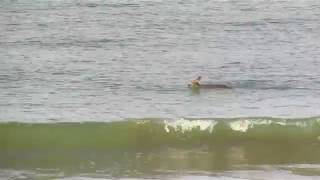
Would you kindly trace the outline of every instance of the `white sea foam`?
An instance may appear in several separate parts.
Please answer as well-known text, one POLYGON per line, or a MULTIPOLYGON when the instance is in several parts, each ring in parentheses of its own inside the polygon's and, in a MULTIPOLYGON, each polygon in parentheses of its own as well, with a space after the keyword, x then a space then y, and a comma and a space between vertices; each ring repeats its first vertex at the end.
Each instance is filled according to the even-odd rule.
MULTIPOLYGON (((202 131, 208 131, 211 133, 213 132, 215 125, 219 122, 216 120, 189 120, 181 118, 182 119, 174 120, 165 120, 164 123, 164 127, 166 131, 166 132, 175 131, 179 131, 183 133, 190 131, 194 129, 199 129, 202 131)), ((229 127, 233 130, 236 131, 245 132, 249 130, 251 128, 262 125, 268 125, 273 124, 283 126, 294 126, 302 128, 308 127, 310 124, 307 122, 297 122, 284 120, 260 119, 253 119, 247 118, 249 119, 244 119, 234 120, 228 123, 229 127)))
POLYGON ((230 123, 229 124, 230 128, 235 131, 237 131, 246 132, 248 129, 253 128, 258 125, 268 125, 273 123, 279 125, 284 126, 288 124, 284 121, 276 121, 261 119, 243 119, 241 120, 234 121, 230 123))
POLYGON ((175 131, 180 131, 183 133, 191 131, 194 129, 199 129, 202 131, 206 131, 212 132, 214 127, 217 123, 217 121, 209 120, 186 120, 182 118, 181 119, 172 121, 166 120, 164 121, 165 127, 164 127, 167 132, 170 132, 171 128, 172 129, 175 131))
POLYGON ((238 131, 245 132, 249 129, 259 125, 267 125, 274 124, 282 126, 291 125, 289 126, 294 126, 302 128, 308 127, 310 125, 309 123, 304 121, 302 122, 295 122, 283 120, 279 121, 279 120, 277 121, 269 119, 270 120, 262 119, 243 119, 241 120, 237 120, 229 123, 230 128, 235 131, 238 131))
POLYGON ((247 120, 238 120, 240 121, 236 121, 232 122, 229 124, 232 130, 237 131, 246 132, 249 128, 253 126, 253 123, 251 121, 247 120))

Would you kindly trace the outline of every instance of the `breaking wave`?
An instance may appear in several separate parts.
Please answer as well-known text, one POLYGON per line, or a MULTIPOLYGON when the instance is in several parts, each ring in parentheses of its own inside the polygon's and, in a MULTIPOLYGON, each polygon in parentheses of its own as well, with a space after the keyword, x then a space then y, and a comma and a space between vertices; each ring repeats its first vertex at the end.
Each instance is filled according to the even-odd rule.
POLYGON ((229 144, 243 144, 252 142, 259 143, 284 143, 311 144, 320 143, 320 117, 300 119, 292 119, 264 118, 259 118, 203 119, 179 119, 175 120, 153 119, 130 119, 118 122, 94 122, 72 123, 22 123, 14 122, 0 123, 0 147, 7 149, 43 149, 55 147, 77 149, 81 148, 90 149, 120 149, 143 148, 149 148, 163 146, 189 146, 229 144))

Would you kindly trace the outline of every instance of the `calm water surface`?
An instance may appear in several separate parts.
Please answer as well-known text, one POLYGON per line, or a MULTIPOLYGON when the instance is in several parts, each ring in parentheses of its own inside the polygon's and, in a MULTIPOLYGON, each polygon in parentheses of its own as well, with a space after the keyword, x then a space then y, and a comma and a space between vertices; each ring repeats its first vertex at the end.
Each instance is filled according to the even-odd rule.
POLYGON ((0 95, 1 99, 0 120, 7 121, 103 121, 147 117, 175 118, 180 117, 228 117, 251 116, 307 117, 319 115, 320 103, 320 63, 319 59, 320 55, 320 3, 316 1, 262 1, 256 0, 234 1, 180 1, 176 0, 164 1, 103 1, 49 0, 43 1, 19 0, 13 1, 5 0, 0 3, 1 12, 0 47, 0 95), (186 88, 187 83, 198 75, 202 75, 206 83, 224 83, 233 86, 233 90, 203 91, 195 95, 186 88))

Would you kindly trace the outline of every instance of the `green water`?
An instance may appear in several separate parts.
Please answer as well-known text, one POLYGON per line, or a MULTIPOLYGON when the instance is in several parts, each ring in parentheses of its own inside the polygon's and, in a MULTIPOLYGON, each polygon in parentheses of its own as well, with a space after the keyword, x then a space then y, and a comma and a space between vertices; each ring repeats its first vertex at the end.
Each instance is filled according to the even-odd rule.
POLYGON ((174 147, 179 146, 221 145, 254 143, 270 143, 313 144, 319 142, 320 134, 320 124, 317 118, 291 120, 264 118, 252 118, 252 119, 208 120, 178 120, 174 121, 152 120, 145 119, 141 120, 131 120, 119 122, 102 123, 98 122, 74 123, 33 123, 0 123, 0 139, 1 149, 14 150, 14 149, 25 150, 35 149, 46 150, 56 147, 68 150, 77 149, 118 150, 156 148, 164 146, 174 147))
POLYGON ((255 119, 204 120, 200 121, 195 120, 172 121, 156 120, 130 120, 119 122, 101 123, 97 122, 79 123, 58 123, 54 124, 42 123, 35 124, 21 123, 0 123, 0 168, 5 169, 13 169, 41 171, 41 169, 54 171, 44 172, 53 177, 66 177, 83 173, 106 174, 111 177, 142 177, 166 174, 170 171, 197 172, 216 172, 240 169, 254 169, 259 165, 308 164, 315 164, 320 163, 320 125, 317 118, 289 120, 281 119, 255 119), (247 130, 232 129, 232 124, 236 122, 250 122, 247 130), (205 122, 215 124, 212 128, 200 129, 205 122), (193 127, 184 130, 186 123, 193 123, 193 127), (179 125, 172 125, 173 122, 179 125), (200 125, 195 124, 199 121, 200 125), (263 124, 260 122, 268 122, 263 124))

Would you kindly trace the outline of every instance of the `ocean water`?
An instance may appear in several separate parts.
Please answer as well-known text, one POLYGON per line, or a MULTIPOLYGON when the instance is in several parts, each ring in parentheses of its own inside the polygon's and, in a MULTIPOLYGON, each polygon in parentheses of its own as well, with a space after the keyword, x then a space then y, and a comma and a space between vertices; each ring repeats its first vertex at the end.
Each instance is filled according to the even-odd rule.
POLYGON ((0 179, 202 179, 320 179, 320 1, 314 0, 120 0, 1 0, 0 8, 0 179), (186 85, 201 74, 203 83, 229 85, 233 89, 210 89, 190 90, 186 85))

